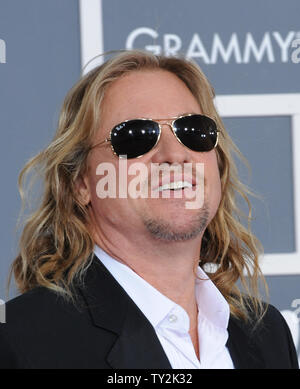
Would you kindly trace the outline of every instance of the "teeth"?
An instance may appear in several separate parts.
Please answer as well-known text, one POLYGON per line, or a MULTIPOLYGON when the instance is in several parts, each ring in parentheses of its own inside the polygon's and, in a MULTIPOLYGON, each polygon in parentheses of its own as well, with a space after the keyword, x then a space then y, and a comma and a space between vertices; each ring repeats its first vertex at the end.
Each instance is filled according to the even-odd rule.
POLYGON ((192 184, 186 181, 175 181, 177 182, 173 182, 166 184, 163 185, 158 188, 158 191, 169 190, 175 190, 185 188, 185 187, 190 188, 192 187, 192 184))

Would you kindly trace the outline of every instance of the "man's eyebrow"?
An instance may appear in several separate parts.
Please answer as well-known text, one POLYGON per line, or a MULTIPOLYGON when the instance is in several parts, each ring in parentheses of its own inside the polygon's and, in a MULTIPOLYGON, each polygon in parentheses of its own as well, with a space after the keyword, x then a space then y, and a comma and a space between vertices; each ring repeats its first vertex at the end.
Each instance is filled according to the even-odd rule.
POLYGON ((196 114, 200 114, 193 111, 191 112, 190 110, 189 112, 185 112, 178 115, 179 116, 184 116, 194 114, 192 115, 196 114))
POLYGON ((193 111, 188 111, 190 112, 186 112, 180 113, 175 116, 174 117, 174 118, 177 117, 185 116, 190 115, 197 115, 201 114, 199 112, 197 113, 193 111))
POLYGON ((190 115, 198 115, 201 113, 197 112, 199 113, 188 111, 190 112, 186 112, 178 114, 175 116, 170 117, 166 118, 151 118, 149 119, 156 120, 169 120, 178 118, 190 115))

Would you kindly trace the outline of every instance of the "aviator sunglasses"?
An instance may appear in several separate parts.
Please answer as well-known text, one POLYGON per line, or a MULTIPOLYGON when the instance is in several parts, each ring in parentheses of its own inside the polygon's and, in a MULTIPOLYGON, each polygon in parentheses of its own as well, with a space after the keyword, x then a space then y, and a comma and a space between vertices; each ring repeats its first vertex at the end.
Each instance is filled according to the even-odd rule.
POLYGON ((137 119, 127 120, 113 127, 110 133, 110 137, 91 147, 93 148, 110 141, 113 153, 121 158, 127 156, 128 159, 133 158, 139 158, 154 148, 158 143, 161 135, 162 125, 168 125, 179 142, 191 150, 201 152, 206 152, 210 151, 217 146, 218 140, 218 130, 214 120, 206 116, 198 114, 188 114, 188 115, 167 119, 147 119, 141 118, 137 119))

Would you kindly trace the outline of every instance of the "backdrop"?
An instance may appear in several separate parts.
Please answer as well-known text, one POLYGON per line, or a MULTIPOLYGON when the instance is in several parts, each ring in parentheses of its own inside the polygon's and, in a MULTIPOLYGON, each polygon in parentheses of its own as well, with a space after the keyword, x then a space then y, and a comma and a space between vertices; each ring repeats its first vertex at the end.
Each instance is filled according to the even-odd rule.
MULTIPOLYGON (((300 154, 298 150, 300 144, 300 0, 253 0, 248 2, 237 0, 209 0, 165 0, 101 0, 0 0, 0 69, 1 181, 1 217, 0 224, 1 246, 0 277, 0 298, 6 301, 5 284, 9 267, 17 252, 18 237, 15 228, 20 206, 17 182, 18 174, 25 162, 49 142, 55 131, 59 110, 65 94, 80 76, 82 67, 86 72, 102 60, 94 57, 107 50, 141 48, 155 53, 182 54, 198 63, 214 86, 216 93, 216 104, 230 134, 252 167, 252 175, 248 176, 246 169, 239 165, 241 177, 261 198, 252 200, 254 211, 253 229, 265 247, 265 257, 260 261, 270 289, 270 302, 282 311, 291 329, 299 354, 300 288, 300 154)), ((13 285, 9 298, 18 294, 13 285)))

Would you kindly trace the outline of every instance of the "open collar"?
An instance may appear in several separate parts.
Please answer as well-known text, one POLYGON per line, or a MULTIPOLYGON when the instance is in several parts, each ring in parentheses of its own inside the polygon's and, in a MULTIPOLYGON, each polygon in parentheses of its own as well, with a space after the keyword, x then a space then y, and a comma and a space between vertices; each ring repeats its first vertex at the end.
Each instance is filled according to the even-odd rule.
MULTIPOLYGON (((141 311, 96 256, 94 255, 86 274, 84 285, 79 288, 87 305, 94 325, 102 329, 112 332, 116 335, 116 340, 106 358, 107 362, 112 368, 121 369, 137 368, 142 369, 171 369, 171 366, 152 325, 141 311)), ((266 367, 259 349, 250 334, 251 331, 238 320, 230 316, 228 327, 229 336, 226 344, 236 369, 256 369, 266 367)))
POLYGON ((130 297, 151 323, 154 328, 157 328, 159 325, 177 304, 167 297, 145 280, 129 267, 113 258, 97 245, 95 245, 94 251, 99 260, 108 270, 130 297))

